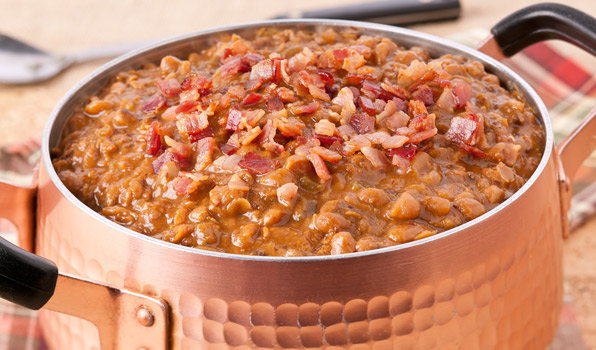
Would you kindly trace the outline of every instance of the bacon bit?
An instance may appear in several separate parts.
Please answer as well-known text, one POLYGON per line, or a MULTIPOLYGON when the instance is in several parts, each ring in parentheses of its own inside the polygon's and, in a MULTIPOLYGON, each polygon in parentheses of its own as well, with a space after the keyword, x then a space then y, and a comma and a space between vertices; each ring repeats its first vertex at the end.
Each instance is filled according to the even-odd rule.
POLYGON ((372 99, 381 99, 386 101, 394 98, 394 96, 383 89, 379 83, 368 80, 365 80, 362 84, 361 92, 367 96, 372 99))
POLYGON ((357 135, 357 133, 351 126, 346 124, 347 125, 342 125, 336 128, 337 131, 340 136, 345 140, 346 140, 356 135, 357 135))
POLYGON ((283 77, 282 66, 282 61, 285 61, 287 66, 287 60, 280 58, 274 58, 272 59, 272 63, 273 71, 272 80, 274 83, 278 83, 282 81, 283 77))
POLYGON ((161 114, 161 118, 165 120, 176 120, 177 112, 176 113, 177 106, 170 106, 161 114))
POLYGON ((297 195, 298 191, 298 186, 293 183, 286 183, 278 188, 277 191, 278 202, 287 207, 291 207, 297 195))
POLYGON ((418 87, 418 89, 412 94, 412 99, 418 100, 424 103, 426 105, 424 106, 429 106, 433 104, 434 102, 434 95, 432 89, 425 85, 418 87))
POLYGON ((182 102, 176 107, 175 112, 176 114, 181 113, 185 113, 190 111, 196 108, 198 104, 198 102, 193 100, 187 100, 182 102))
POLYGON ((314 146, 311 150, 312 153, 319 155, 322 159, 335 163, 339 162, 340 159, 341 161, 342 156, 338 153, 332 150, 319 146, 314 146))
POLYGON ((394 96, 399 98, 403 100, 408 100, 409 95, 407 91, 404 89, 398 86, 392 85, 386 82, 382 83, 381 84, 381 88, 394 96))
POLYGON ((301 71, 305 69, 308 66, 313 64, 315 60, 315 56, 312 52, 308 47, 304 47, 303 51, 297 54, 290 58, 288 62, 288 66, 290 73, 301 71))
POLYGON ((401 147, 409 141, 409 138, 405 136, 399 135, 394 135, 382 142, 382 147, 385 149, 396 149, 401 147))
POLYGON ((340 90, 335 98, 331 102, 334 104, 342 106, 342 109, 340 117, 340 121, 342 125, 348 124, 350 120, 355 113, 356 109, 354 102, 354 95, 350 88, 345 87, 340 90))
POLYGON ((219 157, 213 161, 213 167, 218 168, 222 170, 232 172, 239 171, 242 169, 237 165, 242 159, 241 155, 235 154, 232 155, 223 155, 219 157))
POLYGON ((318 69, 316 72, 316 73, 320 78, 326 87, 329 87, 334 85, 335 81, 332 74, 328 71, 326 70, 318 69))
POLYGON ((398 172, 405 171, 410 165, 410 160, 404 158, 398 155, 394 155, 393 157, 392 155, 392 165, 396 166, 398 170, 398 172))
POLYGON ((301 145, 312 146, 310 147, 319 146, 321 144, 318 138, 314 137, 305 137, 299 136, 301 137, 297 137, 296 141, 301 145))
POLYGON ((239 148, 235 146, 227 143, 226 144, 222 144, 220 147, 221 152, 227 155, 230 155, 235 153, 238 149, 239 148))
POLYGON ((472 89, 470 85, 466 82, 462 80, 457 79, 453 81, 453 86, 452 91, 454 99, 455 104, 457 108, 464 108, 469 100, 470 101, 472 94, 472 89))
POLYGON ((244 88, 248 91, 255 91, 261 87, 263 83, 262 81, 258 80, 251 80, 253 79, 249 80, 245 83, 244 88))
POLYGON ((310 114, 316 112, 320 105, 319 101, 314 101, 308 104, 292 107, 291 110, 295 115, 310 114))
POLYGON ((286 103, 290 103, 298 101, 298 99, 295 95, 294 91, 284 87, 279 87, 275 89, 274 94, 278 97, 284 102, 286 103))
POLYGON ((482 126, 476 114, 468 113, 468 118, 455 117, 451 120, 450 127, 445 135, 448 140, 457 144, 464 144, 470 146, 474 146, 480 139, 482 130, 482 126))
POLYGON ((280 110, 284 108, 284 104, 282 100, 278 97, 276 96, 267 101, 267 107, 270 112, 276 111, 280 110))
POLYGON ((173 149, 169 148, 152 162, 152 166, 155 174, 159 173, 160 170, 165 163, 172 161, 176 163, 179 169, 184 170, 188 169, 190 167, 190 163, 188 157, 189 156, 184 157, 177 153, 173 149))
POLYGON ((206 77, 192 74, 192 75, 188 77, 182 82, 181 87, 182 91, 190 91, 192 90, 198 92, 200 96, 204 96, 210 93, 210 89, 212 85, 212 80, 206 77))
POLYGON ((242 191, 246 192, 250 190, 250 188, 248 184, 237 174, 233 174, 230 179, 228 183, 228 187, 231 189, 242 191))
POLYGON ((272 151, 273 152, 280 153, 285 150, 283 146, 279 144, 274 140, 277 129, 277 125, 274 125, 273 120, 268 120, 263 129, 261 134, 259 138, 259 145, 266 150, 272 151))
POLYGON ((198 141, 196 147, 197 151, 197 155, 194 170, 199 171, 204 170, 212 161, 212 154, 216 147, 216 143, 213 137, 207 137, 198 141))
POLYGON ((354 72, 359 68, 365 65, 366 64, 366 60, 363 55, 353 48, 348 48, 349 56, 345 58, 344 58, 342 66, 342 70, 343 69, 349 72, 354 72))
POLYGON ((303 129, 305 125, 302 121, 294 117, 291 117, 286 119, 279 119, 277 124, 277 128, 283 136, 290 137, 294 137, 303 135, 303 129))
POLYGON ((325 182, 330 181, 332 178, 328 169, 323 159, 318 155, 313 153, 310 153, 306 155, 306 157, 312 164, 317 176, 325 182))
POLYGON ((452 91, 449 87, 446 87, 441 94, 437 100, 437 106, 443 109, 452 111, 455 106, 456 106, 455 99, 455 98, 452 91))
POLYGON ((386 157, 384 153, 377 149, 372 147, 362 147, 360 150, 371 163, 374 168, 385 168, 390 164, 386 157))
POLYGON ((346 78, 346 83, 352 85, 358 85, 363 83, 363 81, 368 80, 374 80, 373 76, 369 74, 349 73, 348 73, 345 78, 346 78))
POLYGON ((442 88, 451 87, 452 85, 452 81, 438 77, 436 77, 431 81, 433 81, 439 84, 442 88))
POLYGON ((238 73, 243 73, 251 71, 251 67, 266 57, 255 53, 249 53, 242 57, 234 57, 230 58, 222 65, 218 71, 220 71, 223 78, 234 75, 238 73))
POLYGON ((329 136, 333 136, 335 132, 336 127, 335 124, 326 119, 322 119, 315 123, 314 128, 315 133, 319 135, 329 136))
POLYGON ((213 131, 210 125, 208 127, 196 134, 192 134, 188 135, 189 141, 192 143, 196 142, 204 138, 209 137, 213 137, 214 135, 213 131))
POLYGON ((200 133, 203 130, 210 126, 209 125, 207 114, 203 111, 192 111, 194 112, 179 114, 178 117, 178 121, 175 123, 180 133, 186 135, 191 135, 200 133))
POLYGON ((248 152, 244 157, 238 164, 242 169, 248 170, 254 174, 259 175, 263 175, 279 167, 280 165, 279 161, 275 159, 264 158, 253 152, 248 152))
POLYGON ((262 95, 257 93, 251 92, 244 98, 240 104, 243 106, 251 106, 257 104, 263 100, 263 96, 262 95))
POLYGON ((249 80, 257 80, 261 82, 261 83, 270 81, 273 79, 274 71, 273 63, 271 59, 264 59, 252 66, 250 77, 249 80))
POLYGON ((361 150, 362 147, 368 147, 372 146, 372 144, 368 138, 366 136, 362 135, 355 135, 353 138, 343 144, 342 153, 347 156, 354 154, 357 151, 361 150))
MULTIPOLYGON (((242 57, 243 62, 247 64, 248 64, 249 67, 255 66, 254 65, 261 61, 265 59, 265 57, 264 56, 254 52, 249 52, 242 57)), ((242 73, 250 71, 252 69, 249 68, 245 71, 242 73)))
POLYGON ((375 115, 379 113, 379 112, 376 108, 375 104, 368 98, 364 96, 360 96, 358 99, 358 103, 361 109, 362 108, 367 114, 371 115, 375 115))
POLYGON ((364 45, 357 44, 357 45, 350 46, 352 47, 350 48, 361 54, 365 59, 369 60, 372 56, 372 50, 371 48, 364 45))
POLYGON ((250 143, 257 138, 260 134, 262 130, 259 126, 257 126, 253 128, 249 128, 242 136, 241 139, 241 143, 244 147, 250 143))
POLYGON ((341 137, 335 136, 320 135, 315 133, 314 136, 315 137, 319 140, 321 144, 325 146, 329 146, 337 142, 338 143, 342 143, 345 141, 341 137))
POLYGON ((487 156, 485 152, 473 146, 471 146, 464 144, 457 144, 458 147, 463 150, 471 154, 475 157, 480 158, 484 158, 487 156))
POLYGON ((227 47, 223 49, 223 51, 220 58, 220 64, 223 64, 227 58, 234 55, 234 54, 231 48, 227 47))
POLYGON ((194 181, 192 179, 184 176, 180 176, 173 180, 173 187, 177 195, 180 196, 186 195, 188 194, 188 190, 191 185, 194 181))
POLYGON ((204 181, 208 179, 208 177, 204 175, 201 176, 193 173, 184 172, 180 172, 178 177, 173 180, 173 187, 177 195, 181 196, 194 193, 199 189, 204 181))
POLYGON ((249 110, 244 112, 244 117, 243 117, 241 126, 243 125, 247 126, 252 127, 256 126, 260 119, 265 115, 265 111, 261 109, 258 109, 254 110, 249 110))
POLYGON ((240 129, 240 124, 242 120, 243 116, 243 112, 234 107, 233 107, 229 109, 228 114, 227 120, 225 128, 227 130, 236 131, 240 129))
POLYGON ((335 59, 340 62, 343 62, 344 59, 349 56, 349 52, 347 48, 343 48, 343 49, 334 50, 333 53, 335 59))
POLYGON ((424 76, 427 70, 427 66, 426 63, 420 61, 416 59, 417 60, 413 60, 405 70, 400 70, 398 77, 398 80, 402 86, 406 86, 407 87, 421 80, 424 76))
POLYGON ((410 118, 407 114, 402 111, 399 111, 388 117, 385 121, 385 126, 390 130, 395 132, 398 129, 407 126, 408 122, 409 122, 410 118))
POLYGON ((409 136, 409 141, 413 143, 419 143, 436 135, 438 131, 436 127, 432 129, 424 130, 425 131, 420 131, 414 134, 409 136))
POLYGON ((412 118, 422 115, 428 115, 428 112, 423 102, 416 100, 410 100, 408 108, 409 114, 412 118))
POLYGON ((392 149, 387 149, 387 153, 392 157, 398 156, 402 158, 407 160, 411 160, 417 152, 418 147, 414 144, 409 143, 401 147, 392 149))
POLYGON ((141 111, 146 114, 160 113, 160 112, 164 111, 167 106, 167 101, 165 97, 161 94, 157 94, 148 99, 144 101, 141 107, 141 111))
POLYGON ((309 92, 313 97, 318 98, 327 102, 330 102, 330 96, 326 93, 325 89, 325 85, 319 75, 315 74, 310 74, 305 70, 299 72, 298 77, 299 75, 299 83, 304 87, 308 88, 309 92))
POLYGON ((353 86, 349 86, 348 88, 350 89, 352 93, 354 98, 353 97, 353 101, 355 104, 360 96, 360 92, 357 88, 353 86))
POLYGON ((374 131, 375 125, 375 118, 369 115, 361 113, 355 113, 352 117, 350 124, 359 134, 363 134, 368 133, 374 131))
POLYGON ((167 97, 172 97, 177 96, 179 95, 181 91, 181 87, 179 82, 175 79, 171 78, 172 79, 164 80, 159 80, 158 82, 158 86, 162 94, 167 97))
POLYGON ((159 133, 161 129, 161 124, 155 120, 151 125, 149 129, 146 144, 146 152, 148 155, 155 156, 160 151, 162 146, 161 137, 159 133))
POLYGON ((391 137, 387 132, 383 131, 380 131, 363 135, 368 138, 372 144, 381 144, 391 137))
POLYGON ((376 115, 376 120, 378 124, 382 124, 382 121, 396 113, 397 113, 398 110, 396 105, 394 101, 389 100, 385 105, 383 111, 376 115))

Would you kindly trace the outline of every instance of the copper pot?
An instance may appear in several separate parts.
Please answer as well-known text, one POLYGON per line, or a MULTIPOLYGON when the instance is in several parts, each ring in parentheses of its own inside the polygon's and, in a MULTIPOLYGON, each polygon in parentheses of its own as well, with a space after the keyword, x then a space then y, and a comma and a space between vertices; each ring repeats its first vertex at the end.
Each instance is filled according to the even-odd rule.
POLYGON ((583 160, 595 149, 596 113, 595 109, 556 151, 547 110, 537 94, 522 78, 498 61, 545 37, 561 37, 596 52, 596 19, 562 5, 541 4, 512 15, 493 28, 493 34, 477 51, 430 35, 390 26, 333 20, 295 20, 262 22, 204 31, 179 37, 124 55, 99 69, 70 90, 52 113, 44 133, 42 157, 37 186, 27 189, 1 183, 0 209, 21 228, 21 244, 31 250, 31 233, 36 225, 36 253, 55 262, 60 272, 47 260, 20 252, 0 240, 0 267, 8 260, 16 267, 0 270, 0 295, 35 309, 45 305, 39 317, 51 349, 124 349, 193 349, 308 348, 392 349, 433 347, 477 349, 508 348, 543 348, 549 344, 557 328, 562 296, 562 239, 567 233, 566 213, 570 202, 570 180, 583 160), (119 226, 83 205, 61 182, 51 164, 49 150, 57 141, 71 110, 104 85, 114 73, 157 60, 164 55, 200 49, 227 32, 248 36, 262 26, 306 29, 356 27, 363 33, 387 36, 406 46, 420 45, 434 55, 454 53, 480 61, 512 89, 518 89, 543 122, 547 136, 543 158, 530 180, 513 196, 483 216, 444 233, 423 240, 372 251, 335 256, 285 258, 232 255, 183 247, 157 240, 119 226), (37 219, 29 209, 36 202, 37 219))

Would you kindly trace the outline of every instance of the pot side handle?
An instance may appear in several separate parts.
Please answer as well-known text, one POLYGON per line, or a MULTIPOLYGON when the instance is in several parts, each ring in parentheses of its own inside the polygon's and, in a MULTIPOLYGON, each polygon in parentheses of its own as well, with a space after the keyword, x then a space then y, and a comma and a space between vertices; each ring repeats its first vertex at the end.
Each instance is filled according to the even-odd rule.
POLYGON ((53 262, 17 247, 0 236, 0 297, 25 307, 36 310, 42 307, 51 310, 67 314, 90 321, 98 328, 101 350, 141 349, 162 350, 169 349, 170 308, 166 301, 160 298, 114 287, 61 273, 53 262))
MULTIPOLYGON (((496 24, 491 30, 492 35, 479 44, 477 49, 500 61, 511 56, 529 46, 540 41, 551 39, 558 39, 566 41, 579 47, 596 56, 596 19, 591 16, 576 9, 561 4, 549 3, 543 3, 526 7, 508 16, 496 24)), ((596 148, 596 107, 584 119, 557 148, 558 162, 558 178, 561 204, 563 237, 569 237, 569 220, 567 214, 571 205, 572 191, 571 183, 577 171, 585 160, 596 148)))
POLYGON ((26 187, 17 185, 6 181, 0 180, 0 212, 0 218, 4 218, 12 222, 18 231, 19 235, 19 245, 24 249, 30 252, 34 251, 35 214, 37 188, 37 177, 35 174, 33 183, 26 187))
POLYGON ((505 56, 509 57, 531 45, 549 39, 558 39, 566 41, 596 55, 596 20, 589 15, 576 9, 561 4, 551 3, 542 3, 526 7, 508 16, 496 24, 491 30, 492 35, 505 56))

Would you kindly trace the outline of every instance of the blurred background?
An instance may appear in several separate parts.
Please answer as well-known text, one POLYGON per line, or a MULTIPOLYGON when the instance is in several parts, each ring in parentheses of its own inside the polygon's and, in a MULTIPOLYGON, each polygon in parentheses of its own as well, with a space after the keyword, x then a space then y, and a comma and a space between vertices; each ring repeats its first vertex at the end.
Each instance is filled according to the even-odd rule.
MULTIPOLYGON (((105 45, 136 42, 145 42, 218 26, 262 20, 284 13, 350 4, 371 2, 368 0, 306 0, 286 1, 264 0, 195 0, 191 1, 93 0, 79 1, 57 0, 0 0, 0 32, 20 39, 51 52, 66 54, 105 45)), ((74 66, 55 78, 39 84, 19 86, 0 85, 0 147, 5 145, 40 135, 47 117, 62 95, 80 79, 108 60, 100 60, 74 66)), ((573 298, 577 317, 588 349, 596 349, 596 221, 592 220, 572 235, 565 243, 565 270, 567 291, 573 298)), ((476 38, 470 33, 487 33, 491 26, 507 15, 525 6, 539 2, 532 0, 460 0, 462 11, 458 20, 413 25, 409 28, 444 37, 456 38, 476 38)), ((596 71, 596 59, 566 44, 557 44, 573 58, 596 71)), ((596 0, 565 0, 560 2, 596 16, 596 0)))

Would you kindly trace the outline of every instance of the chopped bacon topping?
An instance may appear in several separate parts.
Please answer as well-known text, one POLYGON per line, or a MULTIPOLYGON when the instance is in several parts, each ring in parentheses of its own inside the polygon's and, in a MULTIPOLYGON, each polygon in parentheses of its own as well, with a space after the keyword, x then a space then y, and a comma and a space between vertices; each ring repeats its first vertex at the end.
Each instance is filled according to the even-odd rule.
POLYGON ((476 114, 467 112, 464 117, 455 116, 451 121, 450 128, 444 136, 449 140, 457 145, 461 149, 477 157, 485 157, 486 155, 483 151, 475 147, 474 147, 480 140, 483 135, 484 131, 483 118, 476 114))
POLYGON ((275 159, 264 158, 253 152, 248 152, 244 157, 238 164, 242 169, 245 169, 257 175, 262 175, 267 173, 279 167, 280 165, 279 161, 275 159))
POLYGON ((164 111, 167 106, 167 101, 165 97, 161 94, 157 94, 147 100, 144 101, 141 107, 141 111, 146 114, 160 113, 160 112, 164 111))
POLYGON ((270 112, 282 110, 284 108, 284 104, 282 100, 278 97, 276 96, 267 101, 267 107, 270 112))
POLYGON ((314 128, 315 133, 319 135, 329 136, 333 136, 335 132, 336 128, 335 124, 326 119, 322 119, 315 123, 314 128))
POLYGON ((177 96, 180 94, 181 90, 181 86, 179 82, 175 79, 171 78, 172 79, 164 80, 159 80, 158 82, 158 86, 162 94, 167 97, 172 97, 177 96))
POLYGON ((298 99, 295 94, 294 91, 284 87, 279 87, 275 89, 274 94, 282 100, 283 102, 290 103, 298 101, 298 99))
POLYGON ((375 148, 371 147, 361 147, 361 151, 364 155, 371 163, 374 168, 385 168, 390 164, 383 152, 375 148))
POLYGON ((237 174, 233 174, 230 179, 228 183, 228 188, 246 192, 250 190, 250 188, 248 184, 237 174))
POLYGON ((242 112, 236 108, 233 107, 229 109, 228 114, 227 120, 225 128, 227 130, 235 131, 240 129, 240 124, 242 120, 243 116, 242 112))
POLYGON ((263 100, 263 96, 262 95, 257 93, 251 92, 244 98, 240 104, 245 107, 250 106, 257 104, 263 100))
POLYGON ((391 100, 394 96, 382 88, 380 83, 369 80, 364 80, 361 90, 365 95, 372 99, 381 99, 386 101, 391 100))
POLYGON ((190 111, 196 108, 198 104, 198 102, 193 100, 186 100, 182 102, 175 108, 175 114, 181 113, 185 113, 190 111))
POLYGON ((190 178, 185 176, 179 176, 181 177, 177 177, 174 181, 173 187, 175 191, 178 196, 182 196, 188 194, 188 190, 191 185, 194 181, 190 178))
POLYGON ((209 123, 207 115, 204 111, 193 111, 189 113, 183 113, 178 115, 178 121, 175 123, 180 133, 186 135, 194 135, 199 133, 209 127, 209 123))
POLYGON ((352 117, 350 124, 359 134, 363 134, 368 133, 374 131, 375 123, 375 117, 366 114, 360 113, 355 113, 352 117))
POLYGON ((294 137, 303 135, 303 130, 305 125, 302 121, 294 117, 291 117, 286 119, 279 119, 277 124, 277 128, 283 136, 290 137, 294 137))
POLYGON ((333 76, 329 71, 321 69, 317 69, 316 73, 324 84, 324 86, 329 87, 334 85, 335 81, 333 76))
POLYGON ((305 105, 295 106, 291 108, 292 112, 297 115, 308 114, 314 113, 319 108, 320 104, 318 101, 314 101, 310 103, 305 105))
POLYGON ((417 151, 417 146, 413 144, 409 143, 401 147, 392 149, 388 149, 387 152, 391 157, 399 156, 400 157, 407 160, 411 160, 413 158, 417 151))
POLYGON ((340 137, 336 136, 331 136, 316 134, 315 132, 314 137, 315 137, 319 140, 322 145, 329 146, 337 142, 338 143, 342 144, 345 140, 340 137))
POLYGON ((288 62, 288 66, 290 73, 301 71, 305 69, 308 66, 313 64, 315 60, 315 56, 311 50, 307 47, 304 47, 304 50, 290 58, 288 62))
POLYGON ((381 88, 394 96, 399 98, 403 100, 408 100, 409 96, 408 92, 402 88, 398 86, 389 84, 385 82, 381 84, 381 88))
POLYGON ((173 187, 175 191, 178 196, 182 196, 194 193, 199 189, 204 181, 207 180, 207 176, 203 175, 198 175, 194 173, 184 172, 180 172, 177 178, 173 179, 173 187))
POLYGON ((277 196, 279 203, 285 206, 290 207, 293 203, 297 195, 298 191, 298 186, 293 183, 287 183, 277 188, 277 196))
POLYGON ((421 86, 416 90, 412 94, 412 98, 419 101, 423 102, 425 106, 429 106, 433 104, 434 102, 434 98, 433 91, 429 87, 424 85, 425 86, 421 86))
POLYGON ((401 147, 409 141, 409 138, 405 136, 399 135, 395 135, 388 138, 382 142, 382 147, 385 149, 395 149, 401 147))
POLYGON ((256 80, 262 82, 260 83, 271 81, 273 77, 274 73, 273 64, 271 59, 265 59, 252 66, 250 77, 250 80, 256 80))
POLYGON ((159 133, 161 128, 161 124, 155 120, 151 125, 149 129, 146 144, 146 153, 153 156, 159 153, 162 146, 161 137, 159 133))
POLYGON ((338 153, 336 152, 320 146, 314 146, 311 150, 312 153, 319 155, 322 159, 335 163, 339 162, 340 159, 341 161, 342 156, 338 153))
POLYGON ((188 154, 186 155, 183 154, 171 147, 154 160, 153 159, 152 166, 155 174, 157 174, 165 163, 172 161, 174 161, 180 170, 187 170, 190 166, 190 162, 188 158, 190 154, 190 149, 188 154))
POLYGON ((307 159, 311 162, 316 173, 319 178, 326 182, 332 179, 331 175, 323 159, 318 155, 313 153, 310 153, 306 155, 307 159))
POLYGON ((196 146, 197 152, 196 160, 194 169, 197 171, 200 171, 206 168, 212 161, 212 156, 213 152, 217 146, 217 145, 213 137, 207 137, 198 141, 196 146))
POLYGON ((197 92, 202 96, 209 94, 212 82, 211 79, 207 78, 203 76, 195 75, 191 75, 182 82, 181 87, 181 91, 188 91, 193 90, 197 92))
POLYGON ((371 115, 375 115, 379 113, 375 105, 368 97, 364 96, 359 96, 358 100, 358 104, 367 114, 371 115))
POLYGON ((206 137, 212 137, 214 136, 212 128, 209 125, 208 127, 198 133, 194 134, 191 134, 188 136, 191 143, 193 143, 198 141, 206 137))
POLYGON ((354 114, 356 110, 356 107, 354 103, 354 95, 352 91, 349 87, 345 87, 340 90, 335 98, 331 102, 342 107, 340 119, 342 125, 348 124, 354 114))
POLYGON ((453 84, 452 91, 453 95, 455 104, 457 108, 464 108, 469 100, 470 101, 472 94, 472 90, 470 85, 466 82, 462 80, 454 80, 452 86, 453 84))
POLYGON ((230 155, 235 153, 238 149, 238 147, 237 146, 226 143, 227 144, 222 144, 220 147, 221 152, 227 155, 230 155))
POLYGON ((260 146, 267 150, 278 153, 284 152, 284 147, 275 141, 275 137, 277 130, 277 126, 272 120, 268 120, 264 127, 263 126, 262 132, 259 138, 259 142, 260 146))

